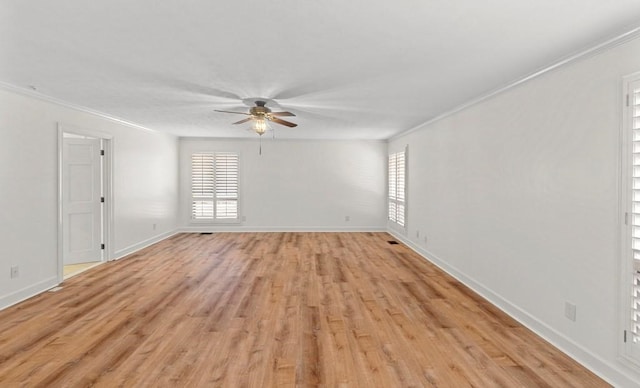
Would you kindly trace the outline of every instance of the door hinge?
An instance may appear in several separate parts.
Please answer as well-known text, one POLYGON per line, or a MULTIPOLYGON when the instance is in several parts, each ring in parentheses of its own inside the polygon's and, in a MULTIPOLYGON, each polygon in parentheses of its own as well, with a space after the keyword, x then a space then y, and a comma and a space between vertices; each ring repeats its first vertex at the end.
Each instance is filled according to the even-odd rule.
POLYGON ((628 212, 625 212, 625 216, 624 219, 625 225, 628 225, 628 212))
POLYGON ((105 155, 105 151, 104 150, 100 150, 100 155, 103 156, 105 155))
POLYGON ((105 202, 105 198, 103 197, 102 196, 100 202, 103 203, 105 202))
POLYGON ((623 332, 623 339, 626 344, 627 341, 627 332, 625 329, 623 332))
POLYGON ((105 244, 101 244, 101 249, 104 250, 105 248, 105 244))

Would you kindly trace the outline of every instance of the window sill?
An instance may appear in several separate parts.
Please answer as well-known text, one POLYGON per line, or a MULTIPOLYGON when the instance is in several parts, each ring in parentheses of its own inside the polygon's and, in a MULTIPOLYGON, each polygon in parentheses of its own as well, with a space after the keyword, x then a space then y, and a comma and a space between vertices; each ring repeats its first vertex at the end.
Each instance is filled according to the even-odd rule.
POLYGON ((189 224, 194 226, 196 225, 200 226, 205 225, 221 225, 219 224, 228 225, 241 225, 242 223, 239 219, 235 219, 227 220, 221 219, 223 220, 190 220, 189 224))

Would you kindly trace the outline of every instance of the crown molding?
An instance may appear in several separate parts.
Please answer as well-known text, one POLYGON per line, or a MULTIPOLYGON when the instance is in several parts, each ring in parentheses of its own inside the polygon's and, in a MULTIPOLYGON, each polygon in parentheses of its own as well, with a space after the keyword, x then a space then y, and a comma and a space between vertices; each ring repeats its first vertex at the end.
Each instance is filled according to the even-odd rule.
POLYGON ((135 123, 109 115, 99 111, 94 110, 78 105, 70 103, 60 99, 56 98, 31 90, 20 87, 0 81, 0 89, 33 98, 67 108, 84 113, 90 114, 122 125, 154 133, 166 133, 151 129, 135 123))
POLYGON ((416 131, 438 121, 442 120, 457 113, 487 100, 493 97, 541 76, 570 64, 593 57, 630 41, 636 38, 640 37, 640 26, 616 36, 596 45, 568 56, 561 60, 518 79, 461 104, 418 125, 394 135, 386 140, 392 141, 416 131))

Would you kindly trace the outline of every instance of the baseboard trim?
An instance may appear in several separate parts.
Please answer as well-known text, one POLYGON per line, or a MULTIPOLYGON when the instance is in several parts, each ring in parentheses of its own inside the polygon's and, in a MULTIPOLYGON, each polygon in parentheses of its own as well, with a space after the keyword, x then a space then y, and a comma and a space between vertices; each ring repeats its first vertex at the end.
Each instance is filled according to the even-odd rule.
POLYGON ((116 251, 113 258, 110 260, 118 260, 124 257, 147 247, 170 237, 180 232, 176 230, 166 232, 152 237, 148 239, 116 251))
POLYGON ((468 287, 498 308, 581 364, 606 381, 616 387, 640 387, 639 376, 634 376, 635 372, 630 370, 624 370, 624 366, 615 365, 600 358, 538 319, 511 302, 506 298, 494 292, 489 288, 469 277, 462 271, 425 249, 415 244, 403 236, 394 231, 388 229, 387 232, 431 263, 435 265, 468 287))
POLYGON ((0 310, 4 309, 19 303, 50 289, 57 286, 59 284, 57 275, 37 283, 11 293, 7 295, 0 298, 0 310))
MULTIPOLYGON (((4 309, 19 303, 55 287, 62 283, 59 281, 57 276, 55 276, 13 292, 7 295, 0 297, 0 310, 4 309)), ((117 260, 139 250, 163 240, 172 236, 178 232, 174 230, 153 237, 123 249, 116 251, 114 258, 111 260, 117 260)))
POLYGON ((182 227, 177 231, 184 233, 224 232, 298 232, 387 232, 386 228, 382 227, 308 227, 297 227, 293 226, 289 227, 258 227, 219 225, 208 225, 204 226, 194 226, 182 227))

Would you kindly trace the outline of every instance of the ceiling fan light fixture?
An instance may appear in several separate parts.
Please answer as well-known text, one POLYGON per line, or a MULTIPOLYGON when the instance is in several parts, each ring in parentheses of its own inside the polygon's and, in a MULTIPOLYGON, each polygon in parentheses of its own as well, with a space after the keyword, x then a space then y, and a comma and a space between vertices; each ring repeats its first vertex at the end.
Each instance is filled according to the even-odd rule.
POLYGON ((246 123, 252 121, 252 130, 256 133, 261 136, 270 128, 267 122, 268 121, 291 128, 296 127, 295 123, 281 119, 280 117, 292 117, 297 115, 287 111, 277 112, 272 112, 272 110, 266 106, 267 101, 261 100, 255 100, 254 102, 256 106, 250 108, 248 113, 243 112, 220 110, 214 110, 217 112, 237 114, 248 116, 244 119, 233 123, 235 125, 246 123))
POLYGON ((253 129, 258 135, 262 135, 266 132, 267 126, 266 120, 263 118, 257 118, 256 120, 255 118, 253 125, 253 129))

